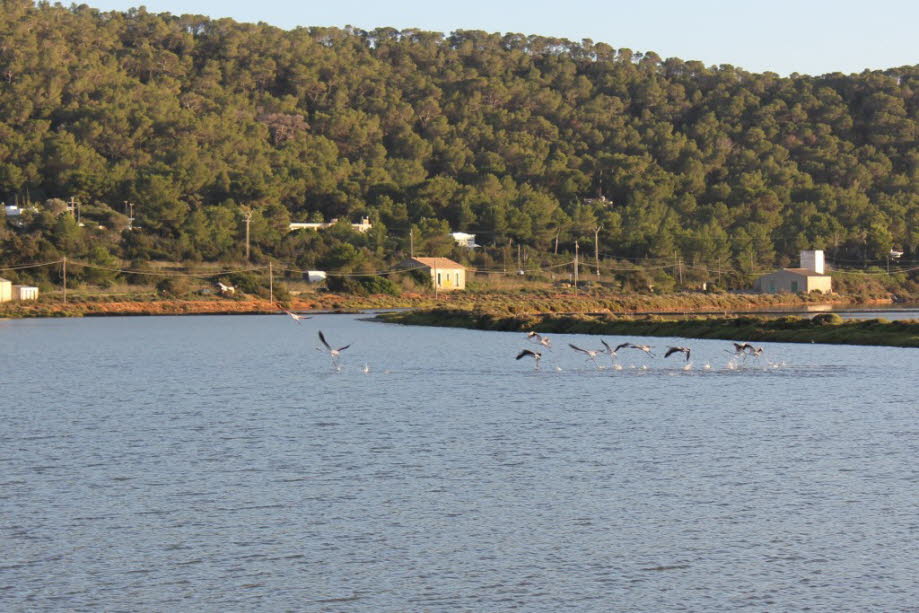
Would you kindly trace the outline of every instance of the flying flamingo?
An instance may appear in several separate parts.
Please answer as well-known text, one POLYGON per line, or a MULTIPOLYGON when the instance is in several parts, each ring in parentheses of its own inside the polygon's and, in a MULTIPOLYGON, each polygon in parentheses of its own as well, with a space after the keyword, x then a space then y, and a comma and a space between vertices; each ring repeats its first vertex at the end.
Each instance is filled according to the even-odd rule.
POLYGON ((685 360, 688 362, 690 358, 691 350, 686 347, 669 347, 667 352, 665 353, 664 358, 668 357, 673 354, 681 352, 685 354, 685 360))
POLYGON ((590 350, 581 348, 569 343, 569 346, 576 351, 586 354, 598 369, 602 367, 596 362, 596 356, 602 353, 606 353, 602 350, 590 350))
POLYGON ((541 335, 534 331, 530 331, 527 335, 528 340, 536 340, 539 344, 547 348, 551 349, 551 342, 549 338, 541 335))
POLYGON ((343 351, 349 348, 350 344, 337 348, 337 349, 330 346, 321 330, 318 333, 319 338, 329 354, 333 364, 336 368, 338 365, 338 359, 343 351))
POLYGON ((292 312, 278 305, 281 310, 283 311, 295 321, 299 324, 301 323, 300 320, 310 319, 312 317, 292 312))
POLYGON ((653 348, 648 345, 638 345, 630 343, 627 347, 637 349, 643 351, 652 357, 656 357, 651 350, 653 348))
POLYGON ((535 365, 534 370, 539 370, 540 362, 542 355, 540 352, 535 352, 528 349, 522 349, 515 359, 519 360, 527 356, 533 357, 535 361, 535 365))

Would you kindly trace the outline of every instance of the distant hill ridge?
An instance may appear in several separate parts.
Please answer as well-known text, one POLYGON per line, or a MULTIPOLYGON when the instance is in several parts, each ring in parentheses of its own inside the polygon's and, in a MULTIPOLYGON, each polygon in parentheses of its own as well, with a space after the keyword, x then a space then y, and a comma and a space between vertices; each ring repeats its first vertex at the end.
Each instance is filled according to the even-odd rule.
POLYGON ((883 259, 893 247, 914 258, 919 244, 919 65, 847 75, 781 77, 638 53, 588 41, 466 31, 446 35, 418 30, 310 28, 289 30, 204 17, 58 7, 19 0, 4 2, 0 24, 0 198, 8 203, 74 197, 108 229, 126 226, 126 201, 134 204, 135 233, 91 236, 48 220, 0 233, 4 259, 35 261, 100 249, 120 258, 226 259, 240 256, 240 204, 253 206, 251 237, 256 256, 288 257, 306 268, 396 260, 413 224, 432 255, 449 255, 448 231, 469 231, 481 245, 521 244, 539 253, 600 240, 599 251, 609 258, 665 258, 744 272, 792 262, 801 248, 826 248, 831 259, 856 263, 883 259), (369 216, 375 228, 365 237, 286 235, 288 223, 369 216))

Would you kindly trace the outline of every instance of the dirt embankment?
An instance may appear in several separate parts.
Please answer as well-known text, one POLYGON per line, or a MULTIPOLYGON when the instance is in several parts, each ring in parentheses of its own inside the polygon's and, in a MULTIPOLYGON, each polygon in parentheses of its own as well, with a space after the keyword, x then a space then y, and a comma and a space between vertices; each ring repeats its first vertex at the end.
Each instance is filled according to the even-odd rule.
MULTIPOLYGON (((681 293, 666 295, 603 293, 567 293, 531 290, 523 291, 441 293, 436 297, 430 294, 405 293, 400 296, 375 295, 362 297, 319 292, 292 298, 283 305, 291 311, 328 311, 399 308, 448 308, 486 311, 511 315, 546 313, 639 313, 736 312, 767 308, 797 307, 818 303, 849 303, 845 296, 804 297, 787 295, 681 293)), ((281 306, 257 297, 194 299, 117 300, 102 298, 91 299, 72 299, 65 303, 60 300, 5 304, 0 307, 0 317, 50 317, 138 315, 245 314, 278 313, 281 306)))

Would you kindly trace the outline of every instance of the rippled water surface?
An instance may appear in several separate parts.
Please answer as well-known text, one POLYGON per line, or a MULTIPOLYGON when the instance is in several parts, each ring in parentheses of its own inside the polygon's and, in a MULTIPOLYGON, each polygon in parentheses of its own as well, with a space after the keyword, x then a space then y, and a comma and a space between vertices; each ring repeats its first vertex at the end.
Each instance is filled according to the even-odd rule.
POLYGON ((320 315, 298 325, 286 316, 174 317, 0 321, 0 551, 0 610, 417 611, 792 611, 919 611, 919 468, 919 349, 767 344, 762 359, 733 362, 726 341, 605 337, 610 344, 640 339, 655 347, 658 357, 622 349, 617 370, 607 358, 597 367, 566 346, 600 347, 597 337, 556 335, 537 372, 531 359, 513 360, 528 343, 523 334, 390 326, 351 316, 320 315), (339 372, 317 348, 317 329, 344 350, 339 372), (668 343, 691 346, 692 360, 660 357, 668 343))

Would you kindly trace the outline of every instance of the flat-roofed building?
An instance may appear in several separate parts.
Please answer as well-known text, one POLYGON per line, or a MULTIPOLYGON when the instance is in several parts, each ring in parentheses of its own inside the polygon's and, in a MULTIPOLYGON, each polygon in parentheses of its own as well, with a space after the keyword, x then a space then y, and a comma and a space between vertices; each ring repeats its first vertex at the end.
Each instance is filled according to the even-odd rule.
POLYGON ((758 291, 764 293, 808 293, 814 291, 832 293, 832 281, 829 275, 824 274, 824 255, 822 250, 802 251, 800 257, 801 264, 799 268, 786 268, 761 276, 755 281, 754 288, 758 291))
POLYGON ((39 291, 39 287, 24 285, 12 285, 12 296, 13 300, 23 301, 36 300, 38 299, 39 291))
POLYGON ((451 235, 455 242, 460 246, 471 249, 479 247, 475 242, 475 234, 471 234, 462 232, 453 232, 451 235))

